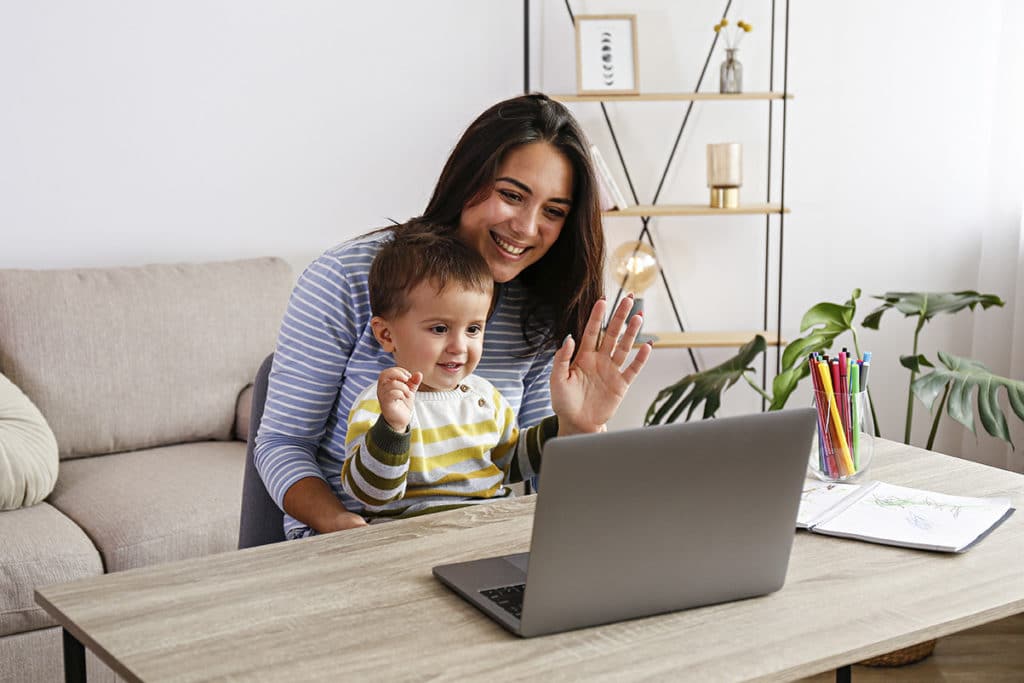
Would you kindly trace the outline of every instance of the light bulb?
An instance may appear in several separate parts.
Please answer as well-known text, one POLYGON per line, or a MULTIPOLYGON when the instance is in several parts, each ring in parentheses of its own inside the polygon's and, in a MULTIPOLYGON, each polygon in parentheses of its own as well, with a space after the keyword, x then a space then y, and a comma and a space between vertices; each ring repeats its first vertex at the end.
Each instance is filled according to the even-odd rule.
POLYGON ((622 244, 615 249, 611 259, 617 283, 621 285, 626 291, 632 291, 638 298, 654 282, 658 275, 659 269, 657 260, 653 248, 645 242, 631 241, 622 244))

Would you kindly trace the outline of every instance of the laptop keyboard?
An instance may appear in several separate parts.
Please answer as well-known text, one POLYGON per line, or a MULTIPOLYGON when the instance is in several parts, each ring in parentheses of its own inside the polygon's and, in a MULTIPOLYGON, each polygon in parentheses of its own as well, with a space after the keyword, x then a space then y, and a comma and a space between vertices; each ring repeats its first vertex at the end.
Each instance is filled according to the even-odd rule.
POLYGON ((505 586, 492 589, 486 589, 479 592, 495 603, 500 607, 517 618, 521 617, 525 584, 521 583, 513 585, 505 586))

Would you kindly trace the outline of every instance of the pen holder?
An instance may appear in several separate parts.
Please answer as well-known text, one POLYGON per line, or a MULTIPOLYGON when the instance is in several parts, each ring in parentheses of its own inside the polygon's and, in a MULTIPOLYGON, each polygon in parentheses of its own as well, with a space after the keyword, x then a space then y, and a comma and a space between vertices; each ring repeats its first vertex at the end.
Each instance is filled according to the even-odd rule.
POLYGON ((824 481, 843 482, 856 481, 863 478, 870 464, 874 450, 874 427, 867 392, 834 394, 830 392, 814 391, 813 404, 817 413, 817 427, 809 459, 809 469, 814 476, 824 481))

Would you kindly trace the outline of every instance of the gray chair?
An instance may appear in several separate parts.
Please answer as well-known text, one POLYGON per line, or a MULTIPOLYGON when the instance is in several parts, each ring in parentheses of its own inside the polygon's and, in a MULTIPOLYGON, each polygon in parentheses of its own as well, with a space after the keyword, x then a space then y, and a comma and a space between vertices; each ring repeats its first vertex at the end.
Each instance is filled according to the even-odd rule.
POLYGON ((272 353, 261 364, 254 381, 250 424, 248 438, 244 475, 238 548, 241 549, 274 543, 285 540, 283 529, 283 514, 268 492, 254 464, 254 444, 263 414, 267 391, 268 379, 273 360, 272 353))

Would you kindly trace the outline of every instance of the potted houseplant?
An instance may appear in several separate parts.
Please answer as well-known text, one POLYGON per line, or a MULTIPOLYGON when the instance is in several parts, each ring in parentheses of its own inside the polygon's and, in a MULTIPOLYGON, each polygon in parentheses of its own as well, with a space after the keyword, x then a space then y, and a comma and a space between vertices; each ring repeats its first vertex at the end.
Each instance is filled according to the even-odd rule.
MULTIPOLYGON (((903 442, 909 445, 915 397, 931 411, 939 397, 926 447, 932 447, 943 412, 976 434, 973 400, 974 389, 978 390, 978 415, 986 432, 1013 445, 1004 413, 998 402, 999 392, 1005 391, 1013 412, 1024 421, 1024 382, 996 375, 978 361, 939 351, 935 363, 919 352, 919 337, 926 324, 936 316, 1005 304, 998 296, 970 291, 932 293, 918 292, 888 292, 875 298, 883 302, 860 322, 862 327, 877 330, 884 314, 891 309, 917 319, 911 353, 900 357, 900 363, 910 371, 903 442)), ((781 371, 772 382, 771 393, 766 392, 754 380, 753 361, 767 349, 765 339, 759 335, 726 361, 710 369, 689 374, 659 392, 647 411, 644 424, 655 424, 691 418, 703 403, 702 418, 714 417, 720 406, 722 393, 742 379, 767 401, 769 410, 781 410, 802 379, 810 375, 806 359, 809 354, 827 352, 840 336, 849 333, 855 352, 862 355, 854 321, 861 290, 855 289, 845 303, 822 302, 809 309, 802 318, 800 330, 803 335, 787 345, 781 360, 781 371)), ((880 434, 873 404, 869 399, 876 435, 880 434)))

